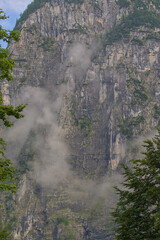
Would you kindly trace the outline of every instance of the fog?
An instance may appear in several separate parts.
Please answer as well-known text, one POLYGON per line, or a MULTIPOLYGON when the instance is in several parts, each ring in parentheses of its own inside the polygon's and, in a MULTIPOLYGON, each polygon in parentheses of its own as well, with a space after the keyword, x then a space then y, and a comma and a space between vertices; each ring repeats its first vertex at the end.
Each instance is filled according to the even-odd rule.
POLYGON ((71 84, 71 80, 77 77, 81 77, 85 74, 91 63, 90 59, 95 48, 89 49, 85 46, 79 43, 75 43, 68 51, 68 55, 72 64, 71 69, 71 73, 69 81, 62 86, 51 89, 51 91, 37 87, 23 87, 17 101, 21 103, 28 104, 23 113, 25 117, 19 120, 16 120, 13 127, 4 132, 4 137, 8 145, 8 156, 15 164, 19 158, 19 155, 23 149, 27 141, 31 141, 32 147, 34 150, 34 159, 31 159, 27 164, 32 169, 33 180, 46 189, 54 189, 60 184, 64 183, 67 191, 71 198, 78 199, 88 200, 89 204, 93 204, 101 197, 105 197, 106 204, 108 205, 112 203, 114 191, 113 186, 118 184, 121 178, 117 173, 111 176, 107 176, 99 182, 84 178, 82 179, 78 177, 75 171, 73 171, 69 163, 68 158, 70 151, 68 144, 65 139, 65 131, 59 123, 59 114, 63 104, 64 104, 65 95, 74 91, 74 84, 71 84), (34 139, 30 139, 31 132, 35 136, 34 139))

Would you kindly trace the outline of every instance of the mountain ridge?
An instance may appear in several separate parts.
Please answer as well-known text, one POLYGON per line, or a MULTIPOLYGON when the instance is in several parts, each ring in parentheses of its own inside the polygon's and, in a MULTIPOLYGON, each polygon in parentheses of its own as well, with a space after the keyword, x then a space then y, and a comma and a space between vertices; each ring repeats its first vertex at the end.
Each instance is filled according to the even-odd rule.
POLYGON ((159 44, 160 36, 159 21, 159 14, 158 1, 108 1, 104 0, 94 1, 84 1, 81 5, 61 0, 40 1, 45 4, 27 16, 25 21, 19 22, 21 31, 21 40, 17 43, 13 43, 8 47, 16 63, 14 70, 14 81, 10 86, 5 83, 3 85, 4 101, 16 104, 22 94, 23 101, 29 103, 25 115, 24 121, 15 125, 16 136, 12 141, 13 132, 9 133, 10 144, 9 151, 16 161, 19 170, 18 177, 19 190, 15 197, 8 196, 9 200, 3 205, 3 211, 7 217, 0 220, 8 222, 13 231, 13 239, 28 240, 32 239, 61 240, 74 239, 78 240, 95 239, 112 240, 114 234, 111 229, 112 223, 109 212, 115 201, 112 186, 120 182, 119 169, 119 163, 139 154, 139 146, 142 138, 154 131, 155 127, 159 125, 160 111, 160 88, 159 79, 160 75, 159 62, 160 51, 159 44))

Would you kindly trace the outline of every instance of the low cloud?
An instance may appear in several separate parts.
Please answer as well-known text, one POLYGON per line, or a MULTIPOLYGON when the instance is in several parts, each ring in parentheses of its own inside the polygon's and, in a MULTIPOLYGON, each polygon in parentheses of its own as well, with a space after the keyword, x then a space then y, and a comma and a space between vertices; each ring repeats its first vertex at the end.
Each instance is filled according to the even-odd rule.
MULTIPOLYGON (((55 189, 59 183, 65 184, 65 189, 70 196, 72 198, 76 200, 83 200, 93 205, 100 198, 104 198, 107 205, 112 205, 113 195, 113 185, 117 185, 119 182, 120 176, 116 174, 116 175, 104 178, 100 183, 92 180, 79 178, 76 172, 72 171, 68 161, 68 157, 71 153, 65 140, 65 133, 58 121, 58 116, 63 105, 64 97, 68 93, 72 92, 74 88, 71 83, 71 80, 75 81, 74 77, 80 77, 85 74, 91 63, 90 59, 94 49, 90 50, 86 46, 76 42, 70 49, 68 54, 72 65, 71 71, 73 71, 73 79, 72 78, 72 74, 68 74, 69 79, 66 85, 52 89, 51 93, 47 90, 36 87, 24 87, 19 102, 28 103, 28 105, 24 111, 25 117, 15 122, 15 125, 5 133, 5 138, 8 144, 9 159, 16 161, 20 154, 26 147, 26 143, 30 142, 34 151, 33 157, 30 160, 29 164, 33 171, 34 180, 46 189, 55 189), (34 138, 30 138, 31 134, 34 134, 34 138), (80 68, 80 72, 76 71, 80 68)), ((25 161, 28 161, 27 156, 25 161)))
MULTIPOLYGON (((48 91, 40 88, 26 87, 23 90, 19 102, 29 103, 24 112, 25 118, 16 121, 13 127, 8 130, 4 135, 8 145, 8 157, 15 161, 19 158, 20 154, 26 147, 26 143, 30 142, 34 151, 33 157, 31 159, 29 163, 27 158, 26 160, 29 167, 30 166, 33 172, 33 179, 45 189, 54 189, 60 184, 65 184, 65 189, 71 198, 77 200, 85 201, 86 205, 88 202, 91 208, 94 203, 95 205, 99 198, 105 198, 105 203, 108 207, 113 205, 114 193, 113 186, 119 184, 121 177, 117 174, 111 176, 107 176, 99 182, 89 179, 81 179, 71 168, 68 162, 68 156, 71 154, 65 141, 65 135, 64 131, 58 122, 58 114, 62 105, 66 87, 60 88, 55 95, 57 96, 50 95, 48 91), (35 136, 32 140, 31 136, 31 132, 35 136)), ((30 154, 30 149, 27 150, 30 154)))
POLYGON ((97 45, 98 44, 93 43, 91 47, 89 47, 84 44, 77 42, 78 43, 74 43, 70 48, 68 53, 68 57, 71 65, 71 69, 74 77, 80 78, 84 78, 83 77, 90 66, 91 64, 91 58, 95 51, 96 51, 97 45))
MULTIPOLYGON (((10 158, 16 161, 20 153, 25 145, 27 141, 34 141, 31 142, 36 158, 33 162, 28 163, 32 166, 34 173, 34 177, 37 182, 46 187, 50 186, 54 186, 58 183, 64 180, 67 175, 69 171, 69 166, 67 163, 68 150, 65 142, 64 141, 64 133, 62 128, 58 125, 57 116, 60 109, 61 103, 61 97, 57 96, 57 98, 54 97, 54 99, 50 96, 48 91, 38 88, 28 87, 23 89, 22 95, 20 102, 27 102, 28 105, 24 111, 25 118, 15 122, 14 126, 5 133, 5 138, 8 144, 8 154, 10 158), (30 138, 31 133, 35 135, 34 139, 30 138)), ((59 93, 63 92, 62 88, 59 93)))
POLYGON ((92 51, 89 47, 89 49, 84 45, 83 45, 80 43, 76 43, 70 48, 69 53, 70 60, 73 65, 73 69, 75 67, 77 67, 83 71, 86 71, 88 68, 90 64, 90 60, 92 53, 92 51))

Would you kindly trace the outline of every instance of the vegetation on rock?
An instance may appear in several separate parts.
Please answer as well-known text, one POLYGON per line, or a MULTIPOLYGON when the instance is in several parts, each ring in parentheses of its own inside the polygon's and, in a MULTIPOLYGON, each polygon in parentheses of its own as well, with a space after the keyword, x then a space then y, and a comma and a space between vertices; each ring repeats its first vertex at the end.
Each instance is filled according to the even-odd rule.
MULTIPOLYGON (((26 9, 21 15, 19 19, 17 20, 16 24, 15 29, 20 29, 22 24, 23 24, 24 21, 28 18, 30 14, 34 13, 37 9, 39 9, 45 5, 46 3, 52 1, 50 0, 34 0, 34 1, 30 3, 26 9)), ((81 4, 85 1, 83 0, 63 0, 67 3, 81 4)))
POLYGON ((160 108, 156 103, 154 106, 154 113, 153 117, 156 119, 159 119, 160 117, 160 108))
POLYGON ((121 8, 128 8, 130 6, 130 2, 127 0, 118 0, 117 3, 120 7, 121 8))
POLYGON ((122 119, 119 121, 119 125, 120 131, 127 139, 131 139, 134 135, 134 132, 135 128, 139 127, 141 123, 142 125, 145 121, 145 119, 142 115, 138 115, 138 116, 130 118, 122 119))
POLYGON ((85 1, 83 0, 63 0, 68 3, 81 4, 85 1))
POLYGON ((42 7, 47 3, 45 2, 49 2, 52 0, 34 0, 34 1, 30 3, 26 9, 21 15, 20 19, 17 20, 16 24, 15 29, 20 29, 21 25, 29 16, 29 15, 33 13, 38 9, 42 7))
POLYGON ((127 86, 130 92, 133 96, 134 99, 133 100, 131 103, 133 105, 144 105, 148 99, 148 98, 145 87, 144 88, 144 83, 138 79, 134 78, 131 78, 126 81, 127 82, 127 86))
MULTIPOLYGON (((129 12, 128 16, 123 16, 120 23, 119 24, 114 26, 109 32, 107 32, 103 39, 103 44, 104 46, 112 44, 117 41, 124 39, 128 39, 131 31, 133 31, 137 28, 143 26, 147 27, 151 29, 158 28, 160 27, 160 14, 155 11, 154 8, 152 9, 149 8, 148 4, 151 3, 157 7, 157 9, 160 5, 159 1, 152 1, 148 0, 147 2, 138 0, 133 2, 134 6, 134 10, 129 12)), ((123 0, 117 2, 120 6, 121 7, 129 7, 129 1, 123 0)))
POLYGON ((5 228, 1 229, 3 228, 0 228, 0 239, 3 240, 11 240, 11 234, 8 230, 6 226, 5 228))

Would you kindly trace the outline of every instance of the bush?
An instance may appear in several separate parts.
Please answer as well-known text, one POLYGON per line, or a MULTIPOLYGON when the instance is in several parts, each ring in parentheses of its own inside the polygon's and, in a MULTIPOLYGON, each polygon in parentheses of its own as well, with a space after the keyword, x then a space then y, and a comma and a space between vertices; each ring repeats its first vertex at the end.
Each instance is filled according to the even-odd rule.
POLYGON ((121 8, 128 8, 130 6, 130 2, 127 0, 119 0, 116 2, 120 7, 121 8))

